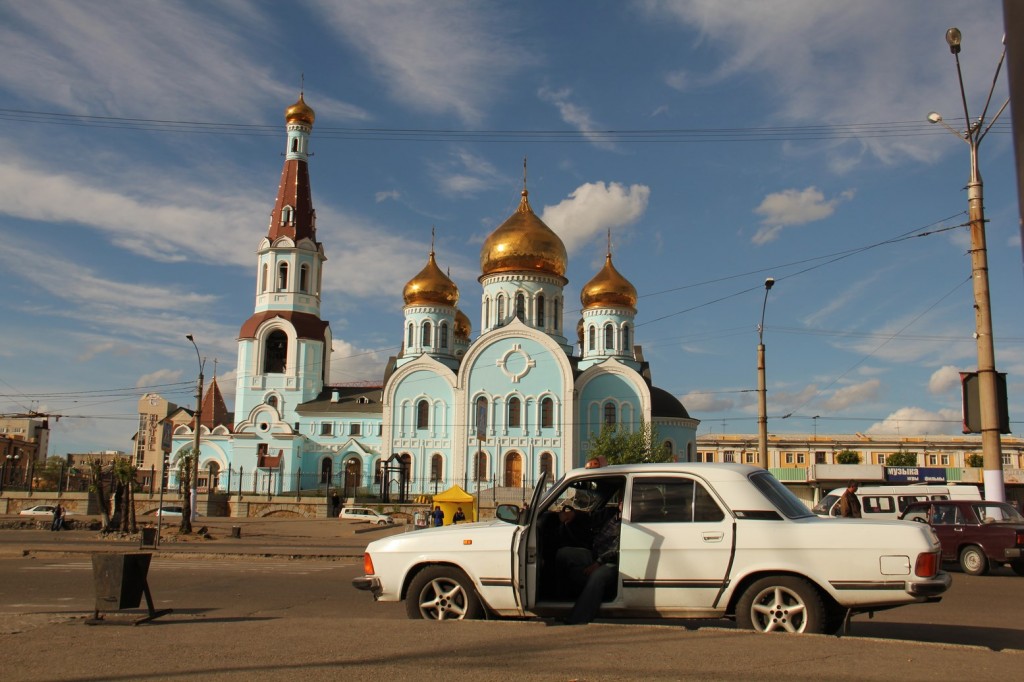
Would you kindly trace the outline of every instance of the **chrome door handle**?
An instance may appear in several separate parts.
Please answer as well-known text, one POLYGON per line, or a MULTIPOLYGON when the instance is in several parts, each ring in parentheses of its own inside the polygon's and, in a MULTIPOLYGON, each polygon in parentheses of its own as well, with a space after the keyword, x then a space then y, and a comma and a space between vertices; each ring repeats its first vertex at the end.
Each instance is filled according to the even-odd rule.
POLYGON ((720 542, 724 537, 724 533, 719 531, 720 532, 712 532, 703 532, 702 537, 705 542, 720 542))

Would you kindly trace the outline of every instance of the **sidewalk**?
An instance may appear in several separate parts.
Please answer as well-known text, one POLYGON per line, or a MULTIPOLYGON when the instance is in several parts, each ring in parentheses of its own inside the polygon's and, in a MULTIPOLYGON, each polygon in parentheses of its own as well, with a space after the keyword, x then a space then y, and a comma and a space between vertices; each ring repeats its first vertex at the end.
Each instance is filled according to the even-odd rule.
MULTIPOLYGON (((333 559, 361 557, 367 544, 375 539, 412 530, 412 526, 404 525, 377 527, 364 523, 334 519, 268 518, 200 518, 194 522, 192 535, 179 535, 179 520, 168 521, 163 525, 158 548, 146 547, 142 550, 166 554, 212 555, 249 557, 253 556, 333 559), (238 537, 232 537, 233 527, 239 527, 238 537)), ((123 536, 115 532, 104 537, 96 530, 67 530, 56 532, 43 529, 0 529, 0 556, 58 555, 140 551, 141 534, 123 536)))

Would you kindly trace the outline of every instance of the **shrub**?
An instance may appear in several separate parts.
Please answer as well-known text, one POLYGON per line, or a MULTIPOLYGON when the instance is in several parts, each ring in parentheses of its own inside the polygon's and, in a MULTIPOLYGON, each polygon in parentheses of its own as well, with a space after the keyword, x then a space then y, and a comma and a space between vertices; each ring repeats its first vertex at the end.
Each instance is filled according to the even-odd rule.
POLYGON ((836 462, 839 464, 859 464, 861 460, 859 453, 851 450, 846 450, 839 452, 836 456, 836 462))

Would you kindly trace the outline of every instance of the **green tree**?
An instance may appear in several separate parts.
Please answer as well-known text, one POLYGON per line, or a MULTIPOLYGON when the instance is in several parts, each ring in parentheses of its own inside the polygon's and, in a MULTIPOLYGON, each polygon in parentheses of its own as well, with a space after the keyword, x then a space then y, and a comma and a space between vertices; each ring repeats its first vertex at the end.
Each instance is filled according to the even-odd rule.
POLYGON ((116 489, 115 495, 116 507, 116 514, 121 532, 137 533, 137 524, 134 494, 137 483, 137 468, 129 458, 118 458, 113 464, 113 472, 116 489))
POLYGON ((641 421, 639 428, 634 431, 621 430, 615 425, 603 425, 601 431, 595 435, 592 431, 587 456, 591 458, 604 456, 609 464, 668 462, 674 460, 671 452, 660 446, 657 430, 653 425, 641 421))
POLYGON ((967 466, 973 468, 979 468, 983 467, 984 463, 984 459, 983 455, 979 454, 970 454, 966 459, 967 466))
POLYGON ((844 450, 836 454, 836 460, 837 464, 859 464, 861 460, 860 454, 855 451, 849 450, 844 450))
POLYGON ((89 458, 86 462, 89 472, 89 490, 95 497, 100 512, 102 531, 108 533, 111 529, 111 519, 109 503, 109 499, 106 493, 103 481, 104 471, 105 468, 100 460, 95 458, 89 458))
POLYGON ((887 466, 917 466, 918 462, 918 457, 917 453, 907 452, 897 452, 887 456, 885 462, 887 466))
POLYGON ((193 458, 198 454, 192 446, 180 449, 178 456, 179 477, 184 495, 184 502, 179 531, 182 534, 190 534, 192 531, 191 516, 192 502, 191 498, 192 490, 192 483, 191 479, 193 458))
POLYGON ((44 464, 35 470, 34 475, 39 481, 38 489, 43 490, 48 490, 59 491, 61 487, 61 483, 62 473, 64 472, 66 463, 65 459, 59 456, 52 456, 47 458, 44 464))

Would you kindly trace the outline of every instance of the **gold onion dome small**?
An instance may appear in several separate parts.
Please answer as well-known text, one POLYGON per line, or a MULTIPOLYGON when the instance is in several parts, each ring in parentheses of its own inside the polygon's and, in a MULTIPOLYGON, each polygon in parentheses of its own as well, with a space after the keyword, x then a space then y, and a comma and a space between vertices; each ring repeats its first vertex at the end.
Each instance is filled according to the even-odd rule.
POLYGON ((458 338, 468 339, 472 331, 471 322, 467 315, 460 310, 456 310, 454 329, 454 335, 458 338))
POLYGON ((583 309, 608 306, 631 308, 634 312, 637 300, 637 292, 634 286, 616 270, 612 263, 611 254, 607 253, 604 267, 582 288, 580 297, 583 309))
POLYGON ((451 279, 443 273, 436 263, 433 250, 431 251, 427 265, 404 286, 403 297, 406 305, 436 304, 450 306, 455 306, 459 298, 459 292, 457 287, 451 279))
POLYGON ((528 192, 524 189, 519 207, 506 221, 489 235, 482 246, 480 259, 482 275, 515 271, 528 271, 545 273, 564 277, 567 264, 567 254, 562 239, 536 216, 528 202, 528 192))
POLYGON ((313 109, 306 104, 301 93, 297 102, 287 108, 285 112, 285 118, 287 123, 300 122, 312 126, 315 120, 315 113, 313 109))

